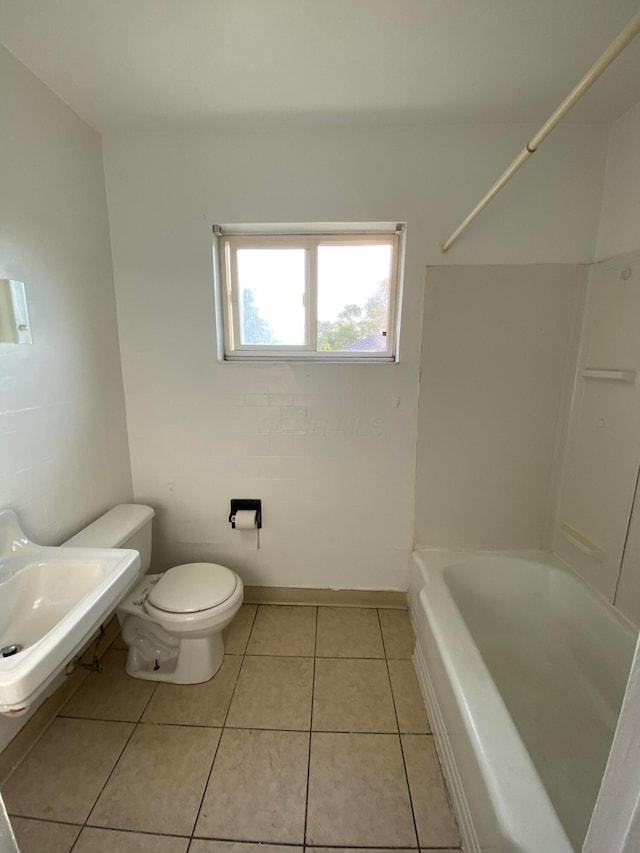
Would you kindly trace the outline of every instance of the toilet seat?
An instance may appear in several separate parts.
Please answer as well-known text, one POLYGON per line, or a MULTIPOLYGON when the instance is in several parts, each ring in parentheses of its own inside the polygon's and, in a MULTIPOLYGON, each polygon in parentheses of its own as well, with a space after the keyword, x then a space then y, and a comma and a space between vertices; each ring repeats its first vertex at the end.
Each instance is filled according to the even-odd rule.
MULTIPOLYGON (((207 602, 224 596, 229 588, 235 587, 231 595, 220 603, 206 609, 181 612, 162 610, 153 606, 149 599, 162 581, 163 575, 146 575, 121 603, 118 609, 118 616, 122 629, 122 635, 129 649, 126 667, 127 674, 137 678, 180 684, 193 684, 208 681, 221 666, 224 655, 223 632, 241 607, 244 593, 242 580, 232 570, 214 571, 222 567, 205 564, 205 569, 192 569, 190 563, 186 573, 205 576, 205 586, 216 574, 222 585, 210 585, 207 602)), ((183 579, 178 584, 178 595, 182 594, 186 584, 184 566, 178 566, 171 576, 169 584, 165 584, 165 594, 172 589, 176 576, 183 579)), ((183 599, 180 606, 194 606, 194 599, 183 599)), ((176 608, 176 598, 167 603, 176 608)), ((201 607, 204 602, 202 598, 195 605, 201 607)), ((160 599, 166 605, 163 594, 160 599)))
POLYGON ((165 572, 149 592, 145 604, 146 608, 168 614, 191 616, 220 607, 232 598, 238 589, 239 578, 234 572, 223 566, 211 563, 191 563, 174 567, 165 572))

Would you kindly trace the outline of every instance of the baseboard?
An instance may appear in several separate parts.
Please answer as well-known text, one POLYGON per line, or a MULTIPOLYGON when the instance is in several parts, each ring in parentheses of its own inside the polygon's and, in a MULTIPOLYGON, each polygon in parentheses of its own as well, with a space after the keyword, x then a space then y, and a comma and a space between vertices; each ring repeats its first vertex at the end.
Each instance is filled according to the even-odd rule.
MULTIPOLYGON (((33 748, 62 708, 81 685, 88 674, 86 669, 76 668, 62 683, 41 705, 0 754, 0 786, 4 785, 13 772, 33 748)), ((119 633, 120 627, 115 615, 105 627, 105 634, 98 650, 100 658, 119 633)), ((91 639, 84 650, 81 660, 88 663, 93 659, 93 645, 100 636, 97 632, 91 639)))
POLYGON ((333 589, 285 587, 244 586, 244 599, 245 603, 266 604, 290 604, 314 606, 318 605, 385 608, 390 609, 407 609, 406 593, 401 591, 381 590, 333 589))
POLYGON ((442 717, 425 658, 418 641, 415 647, 413 660, 419 684, 427 709, 436 747, 446 781, 461 838, 463 850, 467 853, 482 853, 471 814, 442 717))

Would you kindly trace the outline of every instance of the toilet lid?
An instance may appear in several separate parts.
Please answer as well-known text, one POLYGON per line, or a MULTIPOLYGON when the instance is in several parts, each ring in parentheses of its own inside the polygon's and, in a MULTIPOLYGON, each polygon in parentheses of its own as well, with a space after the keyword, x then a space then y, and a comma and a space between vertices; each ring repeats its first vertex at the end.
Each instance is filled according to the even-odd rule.
POLYGON ((147 599, 150 604, 161 610, 177 613, 191 613, 206 610, 221 604, 231 597, 237 586, 238 579, 234 572, 221 565, 209 563, 193 563, 174 567, 165 572, 149 594, 147 599))

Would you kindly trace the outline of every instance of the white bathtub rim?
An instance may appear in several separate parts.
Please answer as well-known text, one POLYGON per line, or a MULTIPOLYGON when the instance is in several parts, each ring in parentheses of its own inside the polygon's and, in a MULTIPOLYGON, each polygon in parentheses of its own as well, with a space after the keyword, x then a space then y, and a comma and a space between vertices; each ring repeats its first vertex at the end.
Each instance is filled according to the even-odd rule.
MULTIPOLYGON (((424 580, 422 588, 413 590, 412 615, 417 624, 422 610, 427 619, 464 723, 469 741, 486 785, 486 792, 505 837, 518 849, 530 850, 533 837, 541 850, 552 850, 556 853, 573 853, 573 848, 488 669, 443 578, 443 570, 452 564, 490 556, 501 556, 530 560, 557 568, 566 569, 551 552, 490 552, 419 549, 434 561, 427 566, 418 552, 413 555, 424 580), (457 676, 462 668, 471 677, 475 689, 465 692, 457 676), (442 624, 448 626, 443 637, 442 624), (513 762, 513 755, 518 756, 517 764, 513 762)), ((468 850, 479 844, 473 823, 472 810, 466 799, 456 792, 457 816, 465 833, 468 850)), ((442 717, 438 736, 441 754, 453 763, 454 755, 442 717)), ((422 632, 416 623, 417 653, 428 672, 428 651, 421 646, 422 632)), ((459 770, 451 768, 449 772, 456 786, 464 793, 459 770)), ((430 689, 423 677, 421 686, 426 693, 430 689)))
POLYGON ((488 557, 508 557, 542 563, 551 567, 562 569, 588 589, 591 594, 608 610, 614 607, 615 614, 621 623, 631 632, 638 636, 639 627, 617 608, 612 605, 611 601, 598 589, 593 586, 563 558, 551 549, 523 549, 519 550, 509 549, 500 550, 492 549, 487 550, 479 549, 447 547, 428 547, 415 545, 411 550, 410 564, 422 555, 428 556, 430 563, 434 568, 443 569, 454 562, 459 562, 469 559, 488 557))

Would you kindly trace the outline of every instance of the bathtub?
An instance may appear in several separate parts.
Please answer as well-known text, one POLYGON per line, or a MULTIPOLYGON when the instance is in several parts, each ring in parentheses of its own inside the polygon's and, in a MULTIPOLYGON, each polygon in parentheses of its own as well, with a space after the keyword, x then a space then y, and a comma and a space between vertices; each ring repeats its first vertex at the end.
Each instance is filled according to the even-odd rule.
POLYGON ((611 744, 635 647, 636 629, 552 555, 467 554, 463 552, 415 551, 412 560, 409 606, 416 633, 415 663, 467 853, 568 853, 581 850, 611 744))

